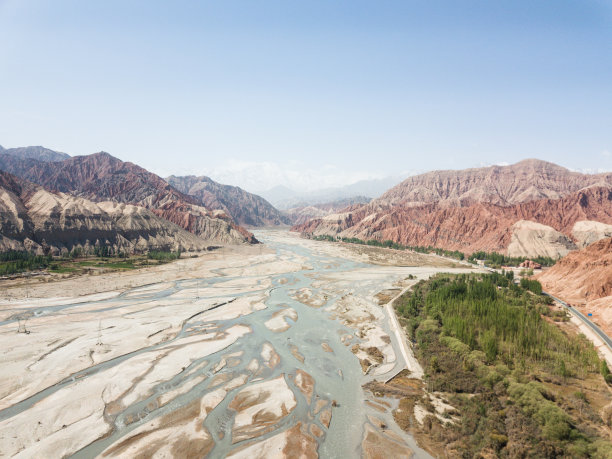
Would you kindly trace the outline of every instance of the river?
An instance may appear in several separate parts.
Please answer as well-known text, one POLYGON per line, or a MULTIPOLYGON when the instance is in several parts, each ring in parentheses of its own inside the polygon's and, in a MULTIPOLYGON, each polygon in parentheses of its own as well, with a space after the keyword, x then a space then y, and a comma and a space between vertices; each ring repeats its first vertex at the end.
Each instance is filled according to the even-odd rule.
MULTIPOLYGON (((266 253, 242 257, 229 256, 200 278, 190 273, 190 260, 178 261, 179 279, 131 288, 100 299, 69 301, 38 302, 32 307, 13 305, 15 314, 0 322, 0 344, 10 338, 10 331, 15 329, 15 315, 27 311, 32 334, 17 340, 37 339, 40 349, 27 356, 26 382, 3 393, 4 408, 0 412, 0 450, 31 457, 39 454, 79 458, 147 454, 152 446, 176 456, 204 453, 208 457, 268 455, 273 445, 284 445, 285 455, 292 455, 289 436, 301 437, 302 446, 324 458, 360 457, 366 428, 377 432, 383 449, 387 441, 419 457, 431 457, 395 424, 391 412, 397 401, 375 400, 361 386, 372 379, 384 380, 406 366, 394 334, 390 330, 388 312, 374 301, 374 294, 386 288, 403 288, 410 272, 422 278, 443 268, 422 266, 378 266, 345 257, 327 243, 306 242, 280 231, 260 231, 256 236, 264 243, 266 253), (383 357, 364 374, 358 357, 364 359, 363 348, 378 347, 383 357), (63 332, 59 346, 52 347, 50 325, 63 332), (33 369, 53 384, 27 379, 33 369), (370 400, 387 409, 373 409, 365 400, 370 400), (371 419, 376 418, 386 426, 383 431, 371 419), (60 364, 62 360, 74 358, 78 363, 60 364), (90 362, 78 364, 89 351, 90 362), (187 449, 174 442, 182 437, 187 449), (79 335, 86 328, 92 336, 79 335), (122 342, 132 336, 135 344, 122 342)), ((13 355, 24 355, 19 343, 14 345, 13 355)), ((18 368, 18 361, 0 362, 18 368)))

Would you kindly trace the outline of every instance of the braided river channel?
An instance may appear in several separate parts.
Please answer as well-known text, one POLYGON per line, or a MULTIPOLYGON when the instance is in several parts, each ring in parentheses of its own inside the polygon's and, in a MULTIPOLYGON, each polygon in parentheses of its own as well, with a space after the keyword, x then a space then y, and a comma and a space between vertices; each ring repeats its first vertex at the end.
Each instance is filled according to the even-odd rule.
POLYGON ((419 371, 404 358, 388 310, 376 295, 383 291, 398 294, 417 280, 439 271, 454 271, 462 268, 429 265, 426 258, 386 265, 372 263, 372 257, 330 243, 311 241, 285 231, 257 231, 256 235, 264 244, 253 248, 221 251, 171 263, 151 277, 153 284, 142 280, 146 273, 133 274, 133 286, 126 285, 128 274, 115 274, 67 282, 65 294, 46 298, 34 289, 28 299, 0 295, 0 369, 0 457, 213 457, 311 457, 334 458, 367 457, 431 457, 393 421, 397 400, 375 396, 362 386, 372 380, 385 381, 401 370, 419 371), (72 295, 73 282, 88 282, 93 294, 72 295))

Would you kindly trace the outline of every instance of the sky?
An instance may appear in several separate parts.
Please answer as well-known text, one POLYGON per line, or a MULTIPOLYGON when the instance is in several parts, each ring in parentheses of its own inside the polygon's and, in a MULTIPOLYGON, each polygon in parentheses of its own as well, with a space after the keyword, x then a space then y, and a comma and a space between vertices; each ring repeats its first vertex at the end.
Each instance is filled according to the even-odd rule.
POLYGON ((612 1, 524 1, 402 0, 164 1, 0 0, 0 146, 41 145, 75 155, 106 151, 126 161, 131 161, 161 175, 207 174, 220 181, 257 191, 279 185, 305 190, 347 184, 358 180, 402 175, 436 169, 455 169, 513 162, 534 157, 579 170, 612 170, 612 1))

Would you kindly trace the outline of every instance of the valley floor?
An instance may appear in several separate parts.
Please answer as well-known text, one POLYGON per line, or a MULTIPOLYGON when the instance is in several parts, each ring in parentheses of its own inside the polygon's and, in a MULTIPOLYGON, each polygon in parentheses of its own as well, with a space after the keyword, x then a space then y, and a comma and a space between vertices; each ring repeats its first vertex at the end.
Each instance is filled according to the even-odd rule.
POLYGON ((261 231, 256 235, 265 245, 229 248, 146 269, 71 278, 48 283, 35 279, 3 281, 0 301, 0 413, 0 450, 5 457, 109 457, 149 455, 156 451, 170 457, 242 457, 293 456, 315 457, 362 456, 429 457, 394 421, 391 411, 398 405, 393 398, 377 397, 361 387, 374 380, 384 381, 408 366, 416 378, 421 372, 409 349, 398 346, 399 331, 390 321, 391 308, 382 307, 412 283, 441 271, 464 271, 468 269, 438 257, 372 248, 314 242, 285 231, 261 231))

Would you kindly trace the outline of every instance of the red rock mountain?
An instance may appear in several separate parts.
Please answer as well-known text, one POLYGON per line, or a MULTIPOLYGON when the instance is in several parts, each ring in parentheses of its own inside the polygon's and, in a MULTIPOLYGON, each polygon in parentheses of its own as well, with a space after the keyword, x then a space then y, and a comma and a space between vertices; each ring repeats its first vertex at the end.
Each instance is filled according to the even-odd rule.
POLYGON ((480 249, 529 256, 541 255, 561 256, 576 248, 573 227, 579 221, 592 221, 612 223, 612 174, 593 175, 574 173, 553 164, 529 159, 511 166, 499 166, 461 171, 434 172, 409 178, 369 204, 294 226, 294 230, 309 234, 320 235, 324 234, 365 239, 392 240, 407 245, 432 246, 471 253, 480 249))
POLYGON ((257 242, 252 234, 234 223, 229 216, 220 211, 209 211, 195 198, 179 192, 160 177, 130 162, 124 162, 103 151, 92 155, 72 157, 60 162, 44 162, 29 158, 22 159, 12 155, 0 154, 0 170, 6 171, 51 190, 68 193, 94 201, 111 200, 117 202, 134 204, 148 209, 157 215, 205 239, 222 243, 257 242))
POLYGON ((183 193, 196 198, 210 209, 222 210, 232 217, 235 222, 241 225, 254 226, 263 226, 286 225, 290 224, 289 218, 271 205, 268 201, 257 195, 247 192, 239 187, 220 184, 205 176, 185 176, 181 177, 171 176, 165 179, 169 184, 183 193))
POLYGON ((584 249, 572 252, 561 260, 538 276, 545 288, 552 293, 577 303, 598 299, 612 295, 612 238, 607 238, 594 243, 584 249))
POLYGON ((0 251, 11 250, 29 250, 40 254, 47 253, 58 254, 78 247, 90 250, 99 245, 111 247, 116 251, 131 253, 152 250, 181 250, 186 251, 206 249, 210 244, 203 239, 154 214, 143 207, 109 201, 95 202, 65 193, 48 191, 42 187, 23 180, 0 170, 0 251))
POLYGON ((612 173, 591 175, 573 172, 552 163, 533 159, 529 159, 509 166, 496 166, 459 170, 435 171, 411 177, 389 190, 376 200, 378 203, 390 205, 419 205, 437 202, 444 206, 468 206, 475 203, 490 203, 505 206, 547 198, 556 199, 593 185, 612 186, 612 173))

